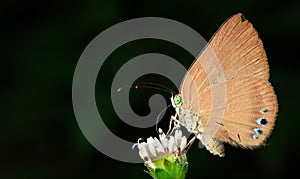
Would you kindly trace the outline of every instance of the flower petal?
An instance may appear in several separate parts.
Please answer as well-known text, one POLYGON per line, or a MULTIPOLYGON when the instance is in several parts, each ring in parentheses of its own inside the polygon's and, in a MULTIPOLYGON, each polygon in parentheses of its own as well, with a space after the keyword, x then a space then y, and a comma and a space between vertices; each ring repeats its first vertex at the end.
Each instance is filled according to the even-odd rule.
POLYGON ((144 142, 143 142, 139 144, 138 143, 139 150, 139 154, 141 158, 145 161, 151 160, 150 159, 150 158, 146 148, 147 146, 148 145, 144 142))
POLYGON ((182 134, 181 130, 176 130, 175 133, 175 144, 179 149, 181 142, 182 134))
POLYGON ((187 140, 187 139, 184 135, 181 140, 180 148, 180 152, 181 152, 186 148, 187 140))
POLYGON ((174 138, 173 136, 170 136, 168 148, 169 149, 169 153, 172 153, 174 150, 175 143, 174 138))
POLYGON ((156 146, 155 144, 156 150, 159 156, 160 155, 161 156, 165 154, 165 152, 164 148, 159 140, 155 137, 154 139, 155 141, 156 146))
POLYGON ((155 142, 153 138, 151 137, 147 138, 147 140, 148 148, 151 154, 151 158, 153 159, 157 157, 157 154, 155 148, 155 142))
POLYGON ((162 140, 164 138, 166 138, 166 136, 164 132, 163 132, 161 128, 159 128, 159 139, 162 140))

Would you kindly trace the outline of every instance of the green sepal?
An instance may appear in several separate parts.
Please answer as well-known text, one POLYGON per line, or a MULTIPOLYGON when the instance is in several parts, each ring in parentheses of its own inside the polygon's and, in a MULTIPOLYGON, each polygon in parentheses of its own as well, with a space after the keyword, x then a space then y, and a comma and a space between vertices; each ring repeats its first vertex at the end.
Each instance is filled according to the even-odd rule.
POLYGON ((155 179, 184 179, 186 175, 188 168, 188 163, 185 157, 179 157, 179 158, 173 155, 167 155, 153 162, 155 169, 151 168, 153 167, 147 166, 147 167, 149 171, 143 170, 155 179))

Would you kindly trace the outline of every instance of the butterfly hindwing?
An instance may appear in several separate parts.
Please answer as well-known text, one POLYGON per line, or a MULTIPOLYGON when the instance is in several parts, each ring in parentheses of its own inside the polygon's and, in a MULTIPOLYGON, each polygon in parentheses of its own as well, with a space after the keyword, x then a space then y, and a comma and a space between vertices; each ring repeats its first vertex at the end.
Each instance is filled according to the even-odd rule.
MULTIPOLYGON (((211 134, 220 140, 228 143, 246 148, 253 148, 264 143, 265 139, 269 136, 273 128, 277 111, 277 100, 273 90, 269 83, 263 80, 256 78, 237 78, 232 80, 227 80, 225 83, 226 97, 225 95, 226 101, 225 106, 214 105, 218 107, 214 109, 211 108, 212 104, 211 102, 212 90, 223 90, 223 84, 216 85, 211 88, 199 93, 200 106, 200 110, 199 114, 201 123, 201 130, 205 131, 212 127, 219 127, 215 134, 211 134), (223 114, 220 121, 212 121, 216 118, 209 119, 211 113, 216 113, 223 114), (217 125, 210 125, 215 122, 217 125), (223 110, 223 113, 219 112, 223 110), (213 120, 209 122, 208 120, 213 120)), ((222 99, 218 100, 222 102, 222 99)))

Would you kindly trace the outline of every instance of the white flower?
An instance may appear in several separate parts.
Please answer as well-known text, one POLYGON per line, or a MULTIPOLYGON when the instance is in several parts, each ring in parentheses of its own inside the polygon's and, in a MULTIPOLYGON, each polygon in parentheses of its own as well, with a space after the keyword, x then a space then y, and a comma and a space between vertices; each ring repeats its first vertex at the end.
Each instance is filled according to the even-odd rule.
POLYGON ((155 166, 153 162, 165 156, 170 154, 175 156, 178 157, 183 157, 185 158, 187 143, 187 139, 184 135, 183 137, 181 130, 177 130, 176 129, 174 137, 173 135, 168 135, 168 136, 164 133, 163 133, 162 129, 159 129, 159 139, 151 137, 147 138, 146 142, 141 142, 140 138, 137 143, 133 145, 133 147, 137 146, 139 150, 139 155, 144 161, 146 166, 151 167, 149 168, 155 169, 155 166))

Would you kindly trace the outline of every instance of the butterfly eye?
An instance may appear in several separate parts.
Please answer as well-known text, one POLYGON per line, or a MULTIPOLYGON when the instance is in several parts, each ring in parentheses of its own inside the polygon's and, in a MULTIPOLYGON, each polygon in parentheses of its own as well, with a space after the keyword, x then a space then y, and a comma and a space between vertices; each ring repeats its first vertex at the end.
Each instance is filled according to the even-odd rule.
POLYGON ((181 100, 181 96, 177 95, 178 96, 175 96, 174 100, 174 104, 177 106, 181 104, 182 98, 181 100))

